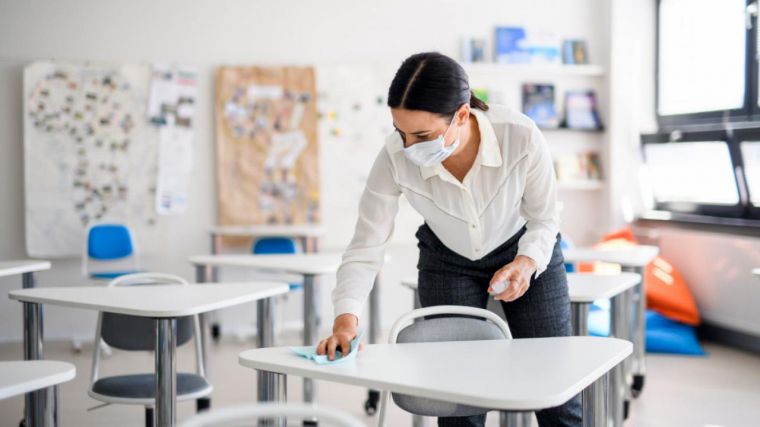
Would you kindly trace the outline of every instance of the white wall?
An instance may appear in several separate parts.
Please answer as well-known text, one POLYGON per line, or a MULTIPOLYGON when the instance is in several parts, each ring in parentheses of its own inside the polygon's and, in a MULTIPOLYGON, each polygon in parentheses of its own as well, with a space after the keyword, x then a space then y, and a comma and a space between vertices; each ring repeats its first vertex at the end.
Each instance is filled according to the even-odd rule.
MULTIPOLYGON (((194 169, 189 214, 174 219, 154 237, 166 244, 145 254, 146 267, 193 277, 185 258, 189 254, 209 251, 205 231, 215 220, 212 102, 213 98, 212 70, 223 64, 395 64, 416 51, 435 50, 457 57, 460 34, 490 35, 495 25, 510 24, 553 31, 560 36, 588 39, 591 57, 606 63, 606 19, 603 0, 548 1, 487 0, 466 3, 447 0, 386 1, 328 0, 319 2, 294 0, 275 1, 238 0, 212 1, 148 0, 37 2, 0 0, 0 259, 25 258, 23 214, 21 76, 23 65, 37 59, 120 61, 164 61, 194 64, 200 69, 194 169)), ((413 272, 416 253, 409 235, 398 236, 390 252, 394 259, 385 273, 383 322, 387 324, 412 305, 410 295, 397 284, 400 276, 413 272)), ((49 308, 46 313, 46 335, 51 338, 91 337, 93 326, 93 313, 49 308)), ((51 271, 38 274, 41 287, 81 284, 77 260, 55 260, 51 271)), ((0 297, 0 340, 20 339, 20 305, 0 297)), ((325 278, 322 296, 324 313, 331 313, 328 296, 334 280, 325 278)), ((322 179, 325 198, 340 190, 339 182, 322 179)), ((301 318, 297 298, 292 298, 287 311, 290 321, 301 318)), ((19 286, 19 279, 0 279, 0 294, 19 286)), ((240 322, 252 316, 247 307, 224 319, 240 322)), ((325 248, 341 249, 347 242, 326 240, 325 248)), ((354 225, 355 212, 345 212, 344 226, 354 225)), ((341 167, 323 157, 322 167, 341 167)))

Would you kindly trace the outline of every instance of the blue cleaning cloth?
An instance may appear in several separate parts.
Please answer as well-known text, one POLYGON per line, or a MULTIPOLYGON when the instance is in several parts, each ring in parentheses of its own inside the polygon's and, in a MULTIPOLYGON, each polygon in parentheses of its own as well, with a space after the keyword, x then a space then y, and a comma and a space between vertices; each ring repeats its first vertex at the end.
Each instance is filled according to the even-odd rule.
POLYGON ((359 344, 363 338, 364 334, 364 330, 360 330, 356 338, 353 339, 350 344, 350 352, 344 358, 339 350, 337 350, 335 360, 329 360, 327 355, 317 355, 316 350, 316 346, 292 347, 288 347, 291 351, 300 356, 313 361, 319 365, 327 365, 347 362, 354 359, 358 351, 359 344))

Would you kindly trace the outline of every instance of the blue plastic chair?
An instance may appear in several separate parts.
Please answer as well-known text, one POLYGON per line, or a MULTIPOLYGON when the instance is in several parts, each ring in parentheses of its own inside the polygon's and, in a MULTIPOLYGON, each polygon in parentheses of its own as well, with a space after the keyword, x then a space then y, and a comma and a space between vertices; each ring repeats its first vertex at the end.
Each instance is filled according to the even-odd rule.
MULTIPOLYGON (((575 265, 571 263, 565 263, 565 268, 567 273, 575 272, 575 265)), ((572 246, 568 243, 568 241, 564 239, 560 240, 560 245, 561 249, 568 249, 572 246)))
POLYGON ((140 272, 136 251, 131 232, 126 225, 115 223, 92 224, 87 230, 85 250, 83 255, 82 270, 85 277, 102 280, 111 280, 121 276, 140 272), (91 271, 91 263, 104 265, 110 268, 91 271))
MULTIPOLYGON (((252 245, 252 254, 293 254, 297 253, 297 248, 294 240, 292 239, 280 237, 274 237, 270 238, 265 238, 259 239, 252 245)), ((289 285, 290 291, 302 289, 303 287, 302 283, 290 283, 289 285)))

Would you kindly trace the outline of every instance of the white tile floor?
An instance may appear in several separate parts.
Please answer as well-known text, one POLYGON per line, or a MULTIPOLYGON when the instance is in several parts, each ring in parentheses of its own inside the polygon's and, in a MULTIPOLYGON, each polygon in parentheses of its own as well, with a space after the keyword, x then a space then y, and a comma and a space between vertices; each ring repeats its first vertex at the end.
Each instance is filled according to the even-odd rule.
MULTIPOLYGON (((735 427, 760 425, 760 357, 716 345, 707 344, 708 358, 694 358, 654 355, 648 357, 648 371, 644 393, 632 406, 632 415, 625 425, 642 427, 717 426, 735 427)), ((46 344, 46 358, 75 362, 78 371, 77 378, 61 387, 60 421, 62 426, 140 426, 143 422, 143 408, 115 405, 88 412, 87 409, 100 403, 87 396, 86 392, 90 371, 91 348, 87 347, 79 355, 72 352, 70 343, 59 342, 46 344)), ((210 379, 216 388, 212 396, 212 406, 218 407, 255 402, 255 376, 253 372, 236 364, 239 351, 253 347, 253 343, 225 340, 219 345, 210 347, 210 379)), ((363 411, 366 389, 328 383, 319 383, 319 400, 321 404, 341 409, 365 420, 368 426, 375 425, 376 419, 365 415, 363 411)), ((152 355, 115 352, 112 357, 103 361, 104 373, 119 373, 151 368, 152 355)), ((0 401, 0 426, 16 426, 22 411, 22 397, 0 401)), ((393 406, 389 413, 388 427, 411 426, 411 417, 393 406)), ((0 344, 0 360, 21 359, 21 347, 17 344, 0 344)), ((193 369, 192 346, 184 346, 179 353, 180 370, 193 369)), ((291 401, 299 400, 301 395, 301 380, 292 376, 287 387, 291 401)), ((178 418, 182 420, 192 415, 195 404, 188 402, 179 404, 178 418)), ((497 415, 492 413, 488 419, 488 427, 497 425, 497 415)))

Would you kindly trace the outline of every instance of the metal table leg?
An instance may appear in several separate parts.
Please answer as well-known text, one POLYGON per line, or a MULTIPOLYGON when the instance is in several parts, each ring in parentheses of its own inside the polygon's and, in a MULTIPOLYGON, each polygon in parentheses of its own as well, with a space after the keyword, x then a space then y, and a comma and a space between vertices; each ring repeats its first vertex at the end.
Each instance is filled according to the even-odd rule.
POLYGON ((639 285, 634 288, 633 304, 634 303, 632 338, 633 344, 633 356, 630 363, 629 378, 632 383, 630 389, 630 395, 635 398, 639 396, 643 389, 646 370, 646 363, 645 354, 646 344, 645 337, 646 319, 645 315, 646 305, 646 296, 645 267, 623 267, 623 271, 629 271, 637 273, 641 276, 641 281, 639 285))
MULTIPOLYGON (((257 371, 258 387, 258 402, 278 402, 283 404, 287 402, 287 375, 268 371, 257 371)), ((260 419, 258 425, 261 426, 272 426, 287 427, 287 418, 281 418, 279 419, 260 419)))
MULTIPOLYGON (((373 287, 369 296, 369 325, 368 342, 372 344, 379 342, 381 321, 380 312, 380 295, 381 275, 379 272, 375 278, 373 287)), ((377 412, 377 408, 380 396, 380 391, 370 389, 366 400, 364 406, 365 413, 369 415, 373 415, 377 412)))
POLYGON ((155 318, 156 334, 155 359, 155 406, 154 410, 156 427, 170 427, 176 425, 176 318, 171 318, 155 318))
POLYGON ((583 411, 582 425, 585 427, 601 427, 607 425, 607 403, 608 381, 608 373, 606 373, 589 386, 584 389, 582 393, 583 411))
POLYGON ((573 335, 578 336, 587 336, 589 332, 588 327, 588 323, 589 305, 591 304, 585 303, 571 303, 571 313, 572 319, 573 335))
MULTIPOLYGON (((625 378, 626 366, 631 357, 629 357, 613 368, 609 375, 609 399, 608 404, 610 421, 613 427, 618 427, 622 426, 624 417, 624 402, 626 398, 626 394, 625 389, 627 388, 625 378)), ((619 294, 611 299, 611 308, 610 312, 611 324, 610 328, 611 332, 611 336, 620 339, 628 340, 630 331, 629 325, 632 289, 629 289, 619 294)))
MULTIPOLYGON (((208 375, 208 356, 207 352, 208 334, 208 313, 201 313, 199 316, 199 320, 201 333, 201 337, 197 338, 201 341, 201 350, 203 362, 203 369, 206 375, 208 375)), ((206 266, 198 265, 195 267, 196 273, 195 278, 197 283, 204 283, 209 282, 210 267, 206 266)))
MULTIPOLYGON (((317 293, 315 276, 307 274, 303 276, 304 282, 304 310, 303 343, 307 346, 316 344, 317 340, 317 293)), ((313 380, 304 377, 303 382, 303 393, 305 402, 314 402, 316 392, 316 388, 313 380)))
MULTIPOLYGON (((30 427, 57 426, 57 413, 55 391, 53 387, 32 392, 25 394, 25 426, 30 427)), ((43 314, 42 305, 34 303, 24 303, 23 304, 24 350, 24 360, 43 360, 43 314)), ((28 278, 24 278, 24 287, 33 287, 33 279, 30 283, 28 278)))
POLYGON ((532 423, 532 418, 533 412, 528 412, 503 411, 499 413, 499 423, 500 427, 530 427, 532 423))
MULTIPOLYGON (((206 313, 207 319, 211 317, 211 335, 215 342, 218 342, 220 338, 220 325, 217 319, 215 312, 206 313)), ((211 282, 215 283, 219 282, 218 271, 218 267, 212 266, 205 266, 205 282, 211 282)), ((221 243, 222 237, 212 233, 210 237, 210 246, 211 254, 215 255, 220 253, 221 243)))

